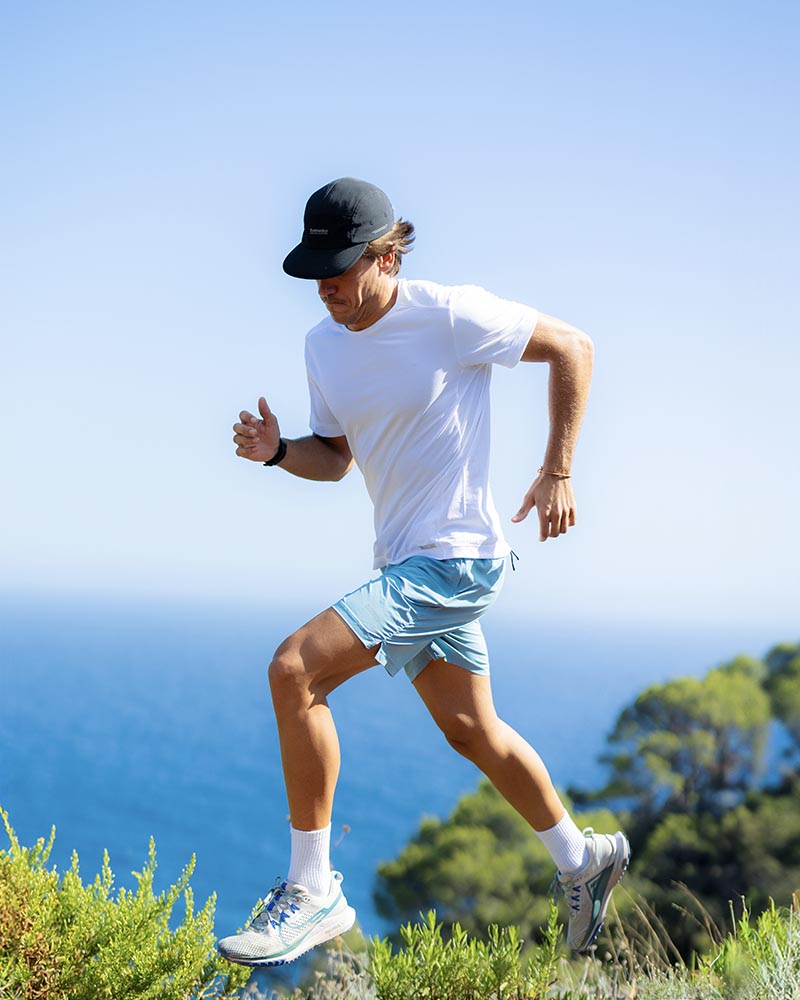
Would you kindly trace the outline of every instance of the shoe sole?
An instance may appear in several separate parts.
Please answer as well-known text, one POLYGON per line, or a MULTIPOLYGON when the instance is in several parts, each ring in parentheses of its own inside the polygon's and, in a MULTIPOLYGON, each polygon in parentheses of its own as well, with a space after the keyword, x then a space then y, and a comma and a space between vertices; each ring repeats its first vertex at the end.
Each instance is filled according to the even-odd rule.
POLYGON ((605 891, 602 904, 598 915, 596 925, 586 943, 579 949, 574 950, 579 954, 584 954, 593 946, 604 925, 606 912, 609 904, 612 891, 626 873, 630 859, 631 852, 629 842, 623 833, 619 832, 613 835, 617 849, 622 850, 622 858, 614 867, 605 891))
POLYGON ((289 964, 316 947, 338 937, 351 929, 355 922, 356 914, 355 909, 347 905, 341 913, 317 926, 291 949, 278 958, 246 958, 226 954, 223 949, 219 949, 221 955, 227 960, 236 964, 252 967, 275 967, 289 964))

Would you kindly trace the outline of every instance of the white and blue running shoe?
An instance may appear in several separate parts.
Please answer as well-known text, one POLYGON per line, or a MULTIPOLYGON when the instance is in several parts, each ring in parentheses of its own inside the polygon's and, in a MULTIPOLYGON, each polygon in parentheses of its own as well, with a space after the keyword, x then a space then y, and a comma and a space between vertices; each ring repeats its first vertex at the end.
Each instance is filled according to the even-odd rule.
POLYGON ((630 848, 627 838, 620 831, 612 835, 597 835, 590 827, 583 831, 587 839, 588 860, 578 872, 568 875, 558 872, 553 882, 556 898, 559 893, 564 896, 569 912, 567 946, 578 953, 587 952, 594 943, 603 925, 612 890, 625 873, 630 859, 630 848))
POLYGON ((334 870, 328 895, 324 897, 313 897, 304 886, 292 882, 277 880, 245 929, 237 934, 222 939, 217 943, 220 954, 229 961, 248 966, 279 966, 293 961, 311 949, 344 933, 352 927, 355 921, 355 911, 347 903, 341 889, 342 875, 334 870))

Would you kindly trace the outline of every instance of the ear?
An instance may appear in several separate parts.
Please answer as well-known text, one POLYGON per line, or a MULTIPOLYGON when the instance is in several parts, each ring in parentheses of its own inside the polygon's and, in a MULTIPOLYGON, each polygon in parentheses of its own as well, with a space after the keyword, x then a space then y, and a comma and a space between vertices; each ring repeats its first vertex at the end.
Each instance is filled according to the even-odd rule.
POLYGON ((395 250, 393 249, 378 258, 377 259, 379 270, 382 274, 389 274, 394 266, 395 256, 395 250))

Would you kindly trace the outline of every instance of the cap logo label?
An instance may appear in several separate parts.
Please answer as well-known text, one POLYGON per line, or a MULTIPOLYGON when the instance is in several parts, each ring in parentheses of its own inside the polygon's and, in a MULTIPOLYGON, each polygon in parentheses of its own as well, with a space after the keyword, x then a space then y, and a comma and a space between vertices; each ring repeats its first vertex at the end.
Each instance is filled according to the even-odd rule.
POLYGON ((309 235, 322 235, 326 236, 329 234, 329 230, 326 228, 309 228, 309 235))

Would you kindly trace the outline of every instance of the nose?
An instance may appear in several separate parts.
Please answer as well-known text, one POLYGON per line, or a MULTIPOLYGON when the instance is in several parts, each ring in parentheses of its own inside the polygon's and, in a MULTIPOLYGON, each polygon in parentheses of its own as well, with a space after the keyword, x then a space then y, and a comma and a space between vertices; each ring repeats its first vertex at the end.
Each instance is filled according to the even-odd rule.
POLYGON ((318 293, 322 298, 335 294, 336 288, 335 280, 331 278, 317 279, 318 293))

